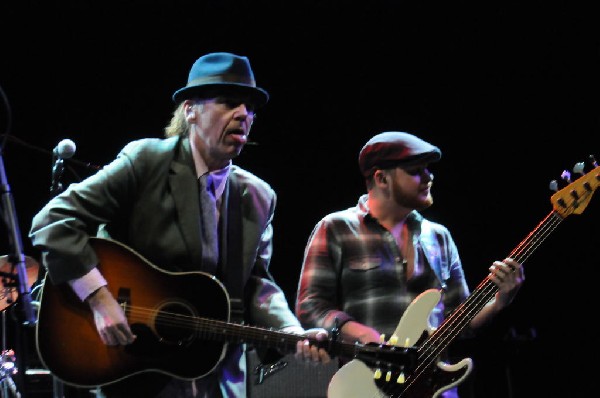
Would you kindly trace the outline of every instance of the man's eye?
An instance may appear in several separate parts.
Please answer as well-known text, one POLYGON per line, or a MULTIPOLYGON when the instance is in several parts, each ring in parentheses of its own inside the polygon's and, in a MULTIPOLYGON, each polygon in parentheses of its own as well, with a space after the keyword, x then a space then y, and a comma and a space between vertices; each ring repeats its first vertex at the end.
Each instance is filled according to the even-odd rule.
POLYGON ((231 109, 235 108, 241 105, 241 104, 245 104, 246 107, 248 111, 254 111, 255 106, 249 101, 242 99, 221 98, 217 98, 217 102, 224 104, 226 106, 231 109))
POLYGON ((422 174, 426 169, 427 168, 421 167, 419 168, 415 168, 405 169, 405 172, 410 175, 414 176, 422 174))

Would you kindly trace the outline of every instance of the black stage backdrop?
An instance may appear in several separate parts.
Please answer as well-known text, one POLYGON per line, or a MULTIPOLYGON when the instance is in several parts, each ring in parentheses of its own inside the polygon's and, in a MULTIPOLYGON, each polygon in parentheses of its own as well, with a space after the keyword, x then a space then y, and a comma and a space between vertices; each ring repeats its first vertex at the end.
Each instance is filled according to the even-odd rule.
MULTIPOLYGON (((75 141, 78 149, 63 178, 65 184, 83 179, 94 170, 84 164, 104 165, 130 140, 145 137, 160 137, 172 111, 171 93, 185 84, 189 68, 198 56, 211 51, 231 51, 250 57, 259 85, 270 91, 271 101, 259 114, 251 135, 258 145, 248 146, 235 162, 270 182, 279 195, 275 226, 275 249, 271 269, 293 304, 305 243, 314 224, 330 211, 353 206, 364 189, 357 167, 357 153, 370 136, 386 130, 410 131, 442 147, 443 160, 433 166, 435 204, 423 214, 449 227, 458 245, 472 288, 485 277, 491 261, 505 257, 551 210, 549 182, 592 154, 600 157, 598 106, 599 36, 595 12, 572 3, 535 1, 516 5, 466 2, 412 4, 398 1, 372 1, 367 3, 228 1, 24 1, 0 3, 0 84, 9 101, 10 111, 2 104, 2 133, 9 115, 13 119, 3 156, 26 254, 37 258, 27 237, 32 216, 50 198, 51 150, 64 137, 75 141)), ((532 392, 555 395, 592 385, 578 359, 596 351, 589 341, 597 287, 600 199, 594 196, 584 214, 569 216, 525 264, 527 280, 514 304, 478 339, 457 344, 457 357, 473 356, 477 369, 464 393, 479 396, 527 396, 532 392)), ((8 230, 1 243, 5 254, 9 251, 8 230)))

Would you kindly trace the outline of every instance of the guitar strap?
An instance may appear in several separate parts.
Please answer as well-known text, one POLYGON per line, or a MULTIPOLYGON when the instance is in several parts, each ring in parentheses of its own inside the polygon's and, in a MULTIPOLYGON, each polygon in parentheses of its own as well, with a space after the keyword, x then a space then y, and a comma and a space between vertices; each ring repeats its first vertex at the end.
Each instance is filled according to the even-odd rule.
POLYGON ((219 278, 224 284, 230 297, 231 311, 231 321, 235 323, 242 323, 244 320, 244 308, 243 304, 244 286, 243 277, 245 273, 243 269, 239 269, 243 266, 242 252, 243 253, 242 237, 243 231, 242 225, 241 196, 240 187, 235 173, 230 173, 224 195, 221 209, 220 226, 220 241, 221 252, 219 270, 219 278))

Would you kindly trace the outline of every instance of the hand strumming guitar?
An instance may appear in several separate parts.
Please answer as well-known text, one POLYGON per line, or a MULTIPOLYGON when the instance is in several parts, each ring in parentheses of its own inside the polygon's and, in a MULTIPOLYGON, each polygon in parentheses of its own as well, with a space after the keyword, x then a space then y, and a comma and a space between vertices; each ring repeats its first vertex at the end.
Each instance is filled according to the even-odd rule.
POLYGON ((97 330, 102 342, 107 345, 125 345, 133 343, 136 337, 132 332, 122 308, 107 288, 103 286, 90 295, 86 300, 92 310, 97 330))

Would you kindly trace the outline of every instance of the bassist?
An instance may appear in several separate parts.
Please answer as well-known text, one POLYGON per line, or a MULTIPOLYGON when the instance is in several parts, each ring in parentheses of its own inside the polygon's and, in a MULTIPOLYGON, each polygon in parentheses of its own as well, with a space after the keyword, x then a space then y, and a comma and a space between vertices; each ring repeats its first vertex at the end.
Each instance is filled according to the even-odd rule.
MULTIPOLYGON (((403 132, 385 132, 372 137, 359 153, 359 166, 366 183, 368 193, 362 196, 355 207, 327 215, 317 223, 307 243, 296 303, 296 314, 305 327, 338 328, 344 341, 380 342, 382 333, 386 342, 392 337, 400 320, 411 303, 422 293, 429 289, 441 291, 441 298, 430 312, 422 314, 422 323, 410 321, 408 326, 420 329, 402 334, 402 341, 392 342, 397 345, 416 346, 421 335, 440 325, 451 311, 468 297, 469 292, 457 248, 447 228, 424 218, 419 212, 429 208, 433 203, 431 192, 434 177, 428 166, 442 157, 439 148, 411 134, 403 132)), ((490 267, 490 278, 499 288, 495 298, 470 320, 470 328, 477 329, 486 323, 513 300, 524 280, 523 267, 512 259, 508 258, 503 261, 495 261, 490 267)), ((383 384, 381 390, 391 396, 424 397, 432 396, 457 397, 458 379, 449 378, 448 384, 421 387, 418 394, 401 395, 393 388, 388 392, 383 384)), ((357 383, 360 377, 350 377, 347 383, 357 383)))

